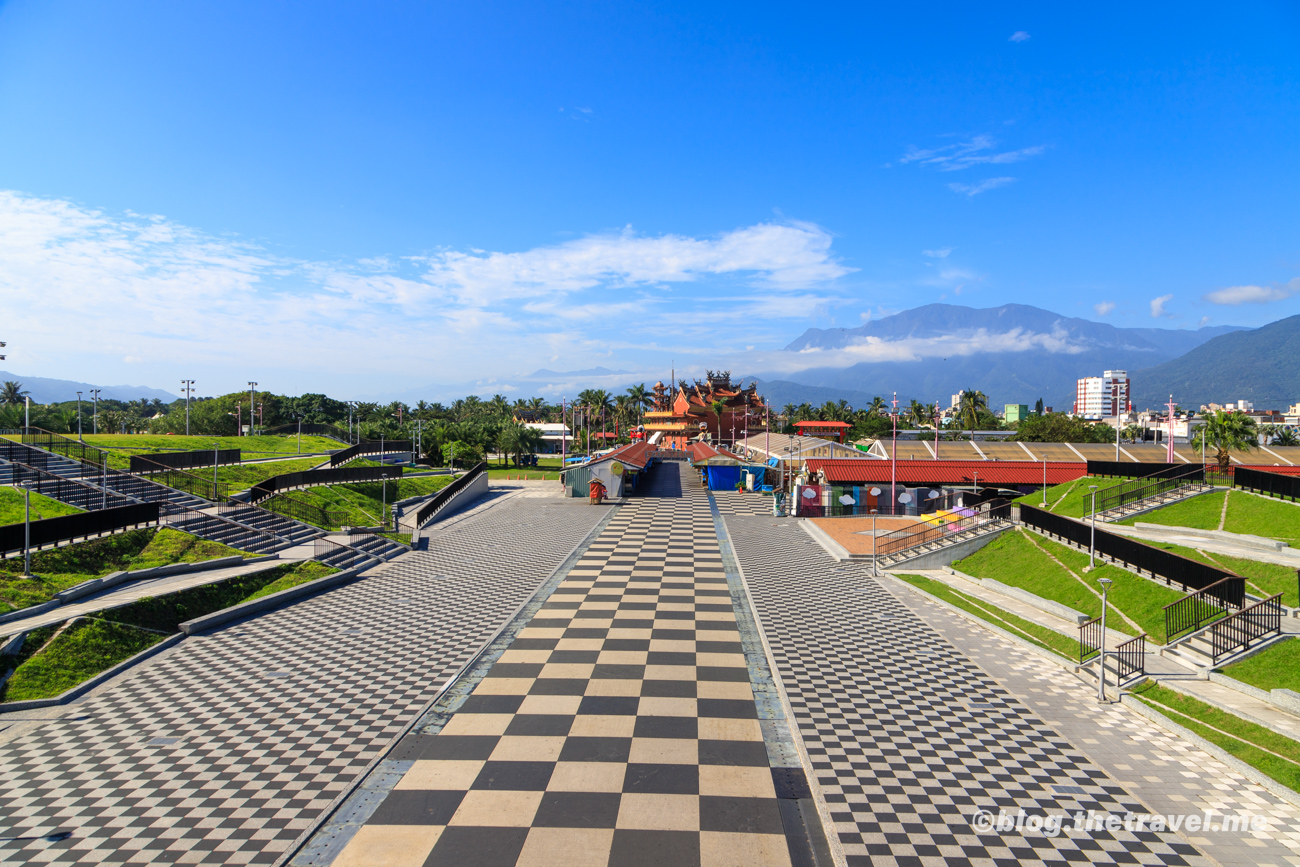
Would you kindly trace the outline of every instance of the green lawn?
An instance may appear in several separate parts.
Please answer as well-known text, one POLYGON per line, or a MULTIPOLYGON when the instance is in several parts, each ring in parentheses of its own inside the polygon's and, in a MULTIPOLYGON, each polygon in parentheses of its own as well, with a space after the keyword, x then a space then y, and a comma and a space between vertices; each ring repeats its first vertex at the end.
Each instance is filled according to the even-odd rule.
POLYGON ((168 528, 136 530, 31 554, 33 579, 21 579, 22 560, 13 558, 0 561, 0 613, 49 601, 54 594, 96 577, 100 577, 116 571, 142 569, 174 563, 189 563, 236 555, 254 556, 233 548, 168 528))
MULTIPOLYGON (((1023 528, 1003 534, 971 556, 952 564, 955 569, 980 578, 989 578, 1062 604, 1095 618, 1101 615, 1101 601, 1088 588, 1100 589, 1097 580, 1105 576, 1113 581, 1108 593, 1109 609, 1121 611, 1138 624, 1154 643, 1165 644, 1164 606, 1184 596, 1180 591, 1162 586, 1118 567, 1099 563, 1097 568, 1087 574, 1088 554, 1039 536, 1031 537, 1023 528), (1038 549, 1049 552, 1087 583, 1087 587, 1038 549)), ((1128 622, 1112 613, 1107 618, 1107 627, 1132 635, 1138 634, 1128 622)))
POLYGON ((489 479, 516 479, 523 477, 532 480, 558 480, 561 468, 561 457, 539 457, 539 467, 501 467, 497 461, 489 461, 488 466, 489 479))
POLYGON ((1300 692, 1300 640, 1290 638, 1277 643, 1246 659, 1225 667, 1222 673, 1263 690, 1286 689, 1300 692))
POLYGON ((1229 497, 1224 531, 1253 535, 1284 541, 1295 547, 1300 547, 1300 506, 1286 501, 1265 498, 1241 491, 1216 491, 1178 502, 1146 514, 1125 519, 1117 523, 1132 525, 1137 522, 1211 530, 1218 529, 1225 496, 1229 497))
POLYGON ((943 583, 927 577, 913 574, 896 574, 897 577, 940 599, 1004 630, 1015 636, 1073 661, 1078 661, 1079 644, 1076 638, 1052 630, 997 608, 984 601, 955 590, 943 583))
MULTIPOLYGON (((1097 485, 1099 495, 1102 490, 1118 485, 1127 480, 1122 478, 1085 477, 1070 482, 1050 487, 1047 491, 1048 510, 1056 514, 1080 519, 1091 512, 1091 496, 1090 485, 1097 485)), ((1043 495, 1041 491, 1018 498, 1014 502, 1042 508, 1043 495)))
MULTIPOLYGON (((217 481, 229 484, 229 490, 233 493, 249 489, 259 482, 279 475, 310 470, 321 464, 324 458, 316 457, 261 463, 225 466, 217 468, 217 481)), ((213 471, 209 468, 205 470, 195 470, 190 472, 204 479, 210 479, 213 471)), ((356 465, 364 465, 357 461, 356 465)))
POLYGON ((1115 523, 1132 526, 1138 522, 1170 526, 1179 526, 1200 529, 1217 529, 1226 491, 1215 491, 1186 499, 1142 515, 1123 519, 1115 523))
POLYGON ((451 483, 451 476, 432 476, 390 481, 382 483, 377 482, 309 488, 291 492, 292 498, 305 501, 339 514, 340 526, 378 526, 383 522, 391 522, 391 508, 393 502, 420 495, 432 494, 451 483))
POLYGON ((1174 544, 1149 541, 1145 543, 1197 561, 1229 570, 1246 578, 1246 589, 1249 594, 1266 597, 1281 593, 1283 604, 1295 607, 1300 605, 1296 570, 1292 567, 1202 551, 1174 544))
MULTIPOLYGON (((210 450, 216 447, 222 449, 240 448, 245 459, 297 454, 298 448, 297 436, 212 437, 208 436, 156 435, 84 434, 86 443, 108 450, 120 451, 124 454, 143 454, 162 451, 187 451, 210 450)), ((305 435, 301 438, 303 453, 332 451, 347 448, 345 444, 329 438, 305 435)))
POLYGON ((83 619, 69 627, 20 665, 6 684, 0 700, 17 701, 53 697, 163 640, 166 636, 128 625, 95 619, 83 619))
POLYGON ((1192 731, 1285 786, 1300 791, 1300 743, 1185 695, 1148 681, 1132 691, 1139 700, 1164 713, 1174 722, 1192 731))
MULTIPOLYGON (((0 525, 23 523, 25 518, 24 491, 11 487, 0 487, 0 525)), ((31 510, 31 521, 79 513, 83 510, 33 492, 30 494, 31 510)))

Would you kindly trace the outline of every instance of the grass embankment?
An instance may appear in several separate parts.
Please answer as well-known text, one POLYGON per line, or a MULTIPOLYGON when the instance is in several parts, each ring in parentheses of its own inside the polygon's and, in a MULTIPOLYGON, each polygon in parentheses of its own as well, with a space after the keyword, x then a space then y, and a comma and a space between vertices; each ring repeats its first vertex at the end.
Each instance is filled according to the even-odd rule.
POLYGON ((1222 673, 1247 684, 1263 690, 1286 689, 1300 692, 1300 640, 1290 638, 1277 643, 1246 659, 1223 668, 1222 673))
POLYGON ((1144 703, 1165 714, 1174 722, 1192 731, 1285 786, 1300 791, 1300 743, 1185 695, 1148 681, 1133 690, 1132 694, 1144 703))
POLYGON ((960 592, 939 581, 923 576, 912 574, 895 574, 901 579, 948 603, 1039 647, 1053 652, 1072 661, 1077 661, 1079 646, 1077 638, 1060 633, 997 608, 982 600, 960 592))
POLYGON ((1259 536, 1286 542, 1294 547, 1300 547, 1300 507, 1287 501, 1270 499, 1235 490, 1213 492, 1193 497, 1145 514, 1122 520, 1121 524, 1133 525, 1138 522, 1207 530, 1222 529, 1229 532, 1259 536), (1224 509, 1224 497, 1228 497, 1226 515, 1224 509))
POLYGON ((176 563, 195 563, 232 555, 255 556, 228 546, 168 528, 146 528, 49 550, 33 552, 31 559, 34 578, 21 579, 22 560, 13 558, 0 561, 0 613, 40 604, 49 600, 57 593, 93 578, 100 577, 116 571, 144 569, 176 563))
MULTIPOLYGON (((310 470, 321 464, 324 458, 316 457, 269 462, 265 463, 222 466, 217 469, 217 478, 219 482, 227 484, 232 493, 249 489, 259 482, 279 475, 310 470)), ((210 479, 212 475, 212 468, 189 471, 201 478, 210 479)), ((357 462, 348 466, 360 466, 365 464, 357 462)))
POLYGON ((1244 577, 1246 581, 1246 593, 1265 598, 1281 592, 1283 604, 1295 607, 1300 604, 1296 570, 1288 566, 1203 551, 1174 544, 1143 540, 1148 544, 1212 566, 1226 569, 1244 577))
MULTIPOLYGON (((24 491, 11 487, 0 487, 0 525, 21 523, 25 521, 24 491)), ((83 510, 31 491, 30 497, 32 521, 79 513, 83 510)))
POLYGON ((971 556, 953 564, 955 569, 980 578, 989 578, 1062 604, 1091 617, 1101 615, 1100 577, 1110 578, 1113 583, 1109 589, 1107 627, 1131 635, 1139 634, 1130 619, 1157 644, 1166 643, 1163 607, 1186 595, 1176 589, 1162 586, 1118 567, 1101 563, 1089 573, 1083 573, 1088 564, 1088 554, 1017 528, 999 537, 971 556))
POLYGON ((75 621, 59 633, 52 626, 30 632, 21 653, 16 659, 16 669, 0 694, 2 702, 54 697, 177 632, 179 623, 333 574, 338 571, 313 560, 278 567, 250 576, 237 576, 220 582, 157 597, 144 598, 129 605, 75 621))
POLYGON ((390 522, 393 502, 416 496, 431 494, 447 486, 453 479, 449 476, 435 476, 379 482, 311 488, 290 492, 292 498, 308 502, 340 515, 340 524, 346 526, 378 526, 383 522, 390 522))
MULTIPOLYGON (((155 435, 85 434, 84 439, 88 444, 125 455, 154 453, 165 451, 194 451, 220 449, 241 449, 244 459, 261 457, 288 456, 298 453, 297 436, 213 437, 209 436, 155 435)), ((303 435, 301 448, 304 453, 316 453, 344 449, 347 445, 330 438, 308 435, 303 435)))
MULTIPOLYGON (((1047 489, 1047 511, 1067 517, 1081 518, 1091 512, 1091 496, 1090 485, 1098 485, 1098 495, 1103 490, 1130 480, 1123 478, 1106 478, 1085 476, 1071 482, 1053 486, 1047 489)), ((1041 491, 1018 498, 1014 502, 1042 509, 1043 495, 1041 491)))
POLYGON ((560 457, 539 457, 537 467, 530 467, 500 466, 494 461, 489 461, 488 468, 489 479, 508 480, 520 479, 537 480, 556 480, 560 479, 561 461, 560 457))

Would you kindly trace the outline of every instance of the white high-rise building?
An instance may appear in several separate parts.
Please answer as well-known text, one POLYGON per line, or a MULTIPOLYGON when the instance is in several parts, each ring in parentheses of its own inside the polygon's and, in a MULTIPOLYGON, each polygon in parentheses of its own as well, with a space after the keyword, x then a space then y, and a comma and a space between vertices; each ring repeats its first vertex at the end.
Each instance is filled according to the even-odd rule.
POLYGON ((1088 377, 1077 380, 1076 395, 1073 413, 1087 419, 1111 418, 1131 410, 1130 397, 1131 384, 1126 371, 1120 370, 1106 370, 1101 377, 1088 377))

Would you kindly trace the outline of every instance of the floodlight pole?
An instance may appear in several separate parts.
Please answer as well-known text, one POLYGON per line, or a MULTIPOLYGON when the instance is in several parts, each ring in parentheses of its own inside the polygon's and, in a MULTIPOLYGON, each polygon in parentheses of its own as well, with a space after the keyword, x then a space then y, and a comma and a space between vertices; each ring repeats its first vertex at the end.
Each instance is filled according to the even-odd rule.
POLYGON ((1091 493, 1090 552, 1090 569, 1095 568, 1095 548, 1096 516, 1096 497, 1097 485, 1089 486, 1091 493))
POLYGON ((873 539, 872 562, 872 571, 873 577, 878 577, 878 570, 877 566, 878 552, 877 519, 878 509, 872 509, 871 513, 873 521, 872 537, 873 539))
POLYGON ((219 442, 214 439, 214 459, 213 482, 213 501, 217 503, 218 476, 219 454, 219 442))
POLYGON ((30 561, 30 487, 24 486, 25 513, 24 552, 24 567, 23 578, 31 578, 30 561))
POLYGON ((891 473, 891 514, 897 514, 896 486, 897 436, 897 393, 895 390, 892 401, 893 409, 891 413, 892 425, 891 473))
POLYGON ((1115 461, 1118 463, 1120 459, 1120 418, 1117 411, 1116 418, 1116 428, 1115 451, 1115 461))
POLYGON ((1042 505, 1045 509, 1047 505, 1046 489, 1047 491, 1047 462, 1044 456, 1043 463, 1043 475, 1042 498, 1042 505))
POLYGON ((250 388, 250 435, 254 435, 256 433, 253 414, 255 403, 255 390, 258 384, 259 383, 250 381, 248 384, 250 388))
POLYGON ((1099 666, 1098 677, 1099 682, 1098 689, 1098 700, 1103 703, 1106 699, 1105 692, 1105 662, 1107 590, 1112 581, 1107 578, 1102 578, 1098 580, 1102 587, 1102 598, 1101 631, 1100 635, 1098 661, 1099 666))
POLYGON ((186 394, 186 435, 190 436, 190 407, 191 397, 193 390, 194 380, 186 379, 182 380, 183 388, 186 394))
POLYGON ((25 427, 29 429, 30 427, 30 396, 24 396, 25 410, 25 427))
POLYGON ((90 392, 92 396, 93 403, 92 418, 92 430, 94 434, 97 434, 97 407, 98 397, 102 389, 92 389, 90 392))
POLYGON ((81 401, 82 391, 77 391, 77 404, 78 426, 78 438, 79 442, 83 441, 82 424, 81 401))

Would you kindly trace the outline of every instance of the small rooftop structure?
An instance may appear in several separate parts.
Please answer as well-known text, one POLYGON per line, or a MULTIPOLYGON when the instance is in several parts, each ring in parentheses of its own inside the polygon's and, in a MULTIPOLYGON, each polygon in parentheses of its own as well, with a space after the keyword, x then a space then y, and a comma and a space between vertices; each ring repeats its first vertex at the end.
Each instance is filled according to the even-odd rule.
POLYGON ((833 421, 807 420, 794 423, 794 426, 800 436, 816 436, 828 440, 833 438, 835 442, 842 443, 846 440, 848 433, 852 425, 846 422, 833 421))
POLYGON ((854 446, 815 437, 761 432, 750 434, 748 439, 738 440, 735 446, 737 451, 753 455, 765 463, 775 459, 794 462, 815 458, 836 459, 865 459, 887 457, 883 452, 877 455, 865 453, 854 446))

